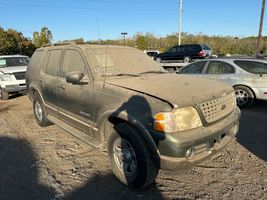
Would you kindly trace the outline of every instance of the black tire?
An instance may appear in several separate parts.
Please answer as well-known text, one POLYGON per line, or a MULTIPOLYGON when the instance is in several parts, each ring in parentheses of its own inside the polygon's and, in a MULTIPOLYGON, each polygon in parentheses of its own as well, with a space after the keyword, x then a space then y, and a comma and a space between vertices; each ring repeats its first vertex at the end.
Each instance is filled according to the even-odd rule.
POLYGON ((5 91, 0 87, 0 99, 4 100, 8 100, 9 98, 9 93, 5 91))
POLYGON ((190 63, 191 61, 191 57, 187 56, 186 55, 183 59, 183 62, 186 63, 190 63))
POLYGON ((36 93, 35 92, 33 99, 33 108, 34 116, 38 125, 42 127, 48 126, 52 124, 47 118, 47 113, 46 111, 43 103, 40 96, 36 93))
POLYGON ((110 159, 112 169, 115 176, 124 184, 132 188, 140 189, 145 187, 149 185, 153 182, 158 174, 159 168, 155 163, 151 155, 145 142, 139 133, 130 125, 126 123, 122 123, 115 126, 109 137, 108 142, 107 148, 110 159))
POLYGON ((237 104, 238 106, 242 108, 246 108, 252 105, 255 99, 254 93, 247 87, 245 86, 236 86, 235 88, 234 86, 236 96, 237 104))

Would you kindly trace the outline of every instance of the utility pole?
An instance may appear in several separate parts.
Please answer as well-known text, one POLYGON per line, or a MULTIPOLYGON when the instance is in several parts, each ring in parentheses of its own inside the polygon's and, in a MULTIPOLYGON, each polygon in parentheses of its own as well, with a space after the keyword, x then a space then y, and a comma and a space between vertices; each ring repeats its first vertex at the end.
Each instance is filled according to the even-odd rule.
POLYGON ((265 0, 262 0, 262 5, 261 14, 260 21, 259 30, 256 46, 256 56, 258 57, 260 52, 259 51, 260 43, 260 39, 262 36, 262 30, 263 22, 265 7, 265 0))
POLYGON ((126 44, 125 37, 128 33, 126 32, 120 32, 122 33, 120 34, 124 36, 124 47, 126 44))
POLYGON ((181 38, 182 24, 182 0, 180 0, 179 7, 179 37, 178 35, 179 39, 178 43, 180 46, 181 42, 181 38))

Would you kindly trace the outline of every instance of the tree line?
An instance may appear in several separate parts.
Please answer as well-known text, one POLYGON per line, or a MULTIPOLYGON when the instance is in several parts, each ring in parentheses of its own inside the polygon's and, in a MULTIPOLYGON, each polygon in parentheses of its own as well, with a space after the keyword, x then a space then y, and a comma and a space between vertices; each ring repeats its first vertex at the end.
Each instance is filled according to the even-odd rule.
MULTIPOLYGON (((213 50, 213 54, 222 54, 245 55, 255 55, 256 49, 256 41, 257 37, 247 37, 241 38, 230 36, 211 36, 200 33, 196 34, 182 33, 182 44, 188 44, 197 43, 206 44, 210 46, 213 50)), ((26 38, 22 33, 17 31, 13 29, 9 29, 5 30, 0 27, 0 55, 21 54, 31 56, 36 49, 47 43, 51 43, 53 39, 52 32, 46 27, 41 28, 40 32, 34 32, 31 38, 26 38)), ((171 34, 164 37, 158 37, 151 33, 146 33, 144 34, 139 32, 131 37, 127 37, 126 44, 128 46, 135 47, 141 50, 152 49, 156 49, 162 52, 173 46, 178 44, 178 34, 176 33, 171 34)), ((117 45, 123 45, 125 41, 121 38, 114 40, 94 40, 86 41, 82 38, 78 38, 71 41, 81 42, 102 44, 117 45)), ((267 54, 267 37, 260 38, 261 42, 260 51, 261 54, 267 54)))

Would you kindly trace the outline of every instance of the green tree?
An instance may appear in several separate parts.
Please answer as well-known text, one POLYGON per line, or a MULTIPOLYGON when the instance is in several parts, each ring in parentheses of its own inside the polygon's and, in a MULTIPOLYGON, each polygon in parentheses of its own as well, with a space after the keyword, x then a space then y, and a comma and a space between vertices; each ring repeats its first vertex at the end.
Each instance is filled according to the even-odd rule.
POLYGON ((51 42, 53 38, 52 33, 47 27, 43 27, 40 32, 37 32, 37 31, 33 33, 33 42, 37 48, 38 48, 45 44, 50 43, 51 43, 51 42))
POLYGON ((22 33, 17 31, 13 29, 9 29, 6 31, 2 28, 0 26, 0 54, 7 55, 17 54, 21 54, 31 56, 36 48, 35 47, 35 46, 31 41, 30 39, 24 37, 22 33))

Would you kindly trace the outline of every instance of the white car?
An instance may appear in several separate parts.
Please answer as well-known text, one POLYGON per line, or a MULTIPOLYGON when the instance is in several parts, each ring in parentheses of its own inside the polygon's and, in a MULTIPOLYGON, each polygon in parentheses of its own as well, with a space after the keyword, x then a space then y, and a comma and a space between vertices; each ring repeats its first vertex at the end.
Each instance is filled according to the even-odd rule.
POLYGON ((25 92, 26 90, 25 75, 28 63, 29 63, 30 58, 26 56, 16 55, 2 55, 4 56, 0 56, 0 98, 4 100, 8 99, 9 98, 9 94, 20 93, 25 92))
POLYGON ((263 100, 267 100, 267 61, 260 59, 236 58, 219 58, 217 59, 207 59, 195 62, 184 67, 179 70, 178 73, 192 75, 200 77, 212 79, 222 81, 231 85, 235 90, 237 101, 238 106, 242 107, 246 107, 251 106, 255 99, 263 100))

